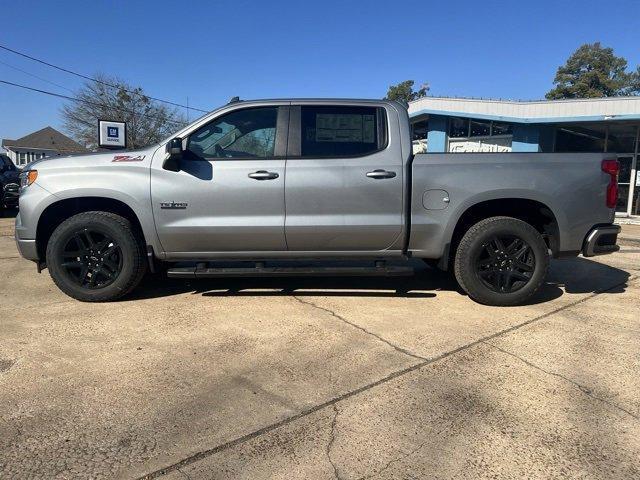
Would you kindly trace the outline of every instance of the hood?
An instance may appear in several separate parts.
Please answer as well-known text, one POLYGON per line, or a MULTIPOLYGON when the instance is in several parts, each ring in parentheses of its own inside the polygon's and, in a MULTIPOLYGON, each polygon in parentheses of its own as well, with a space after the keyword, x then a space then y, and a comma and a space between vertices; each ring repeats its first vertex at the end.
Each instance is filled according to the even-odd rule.
POLYGON ((33 170, 46 171, 46 170, 64 168, 84 168, 94 166, 119 165, 126 165, 146 163, 148 164, 152 155, 159 146, 154 146, 145 149, 126 151, 120 151, 102 152, 87 154, 45 158, 32 162, 24 167, 23 171, 33 170))

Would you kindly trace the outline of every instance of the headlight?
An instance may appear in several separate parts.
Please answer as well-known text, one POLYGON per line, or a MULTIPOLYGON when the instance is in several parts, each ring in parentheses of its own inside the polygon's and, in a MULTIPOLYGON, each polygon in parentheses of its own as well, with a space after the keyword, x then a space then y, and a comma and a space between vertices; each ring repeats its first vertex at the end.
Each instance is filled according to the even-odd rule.
POLYGON ((38 174, 37 170, 27 170, 29 171, 22 172, 20 175, 20 188, 24 188, 32 184, 37 178, 38 174))

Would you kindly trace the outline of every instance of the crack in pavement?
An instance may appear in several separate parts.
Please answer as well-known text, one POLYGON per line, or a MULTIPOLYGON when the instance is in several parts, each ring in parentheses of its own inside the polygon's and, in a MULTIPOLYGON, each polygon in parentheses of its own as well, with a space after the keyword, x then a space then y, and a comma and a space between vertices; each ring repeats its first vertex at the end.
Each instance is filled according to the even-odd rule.
POLYGON ((482 343, 519 360, 528 366, 549 375, 557 377, 569 383, 591 398, 597 400, 618 410, 625 413, 635 419, 640 420, 639 416, 614 403, 611 402, 606 399, 592 394, 593 390, 559 373, 547 370, 520 356, 516 354, 487 341, 483 341, 482 343))
POLYGON ((382 337, 370 331, 363 327, 348 320, 334 311, 298 297, 294 295, 292 298, 305 305, 307 305, 323 311, 345 323, 373 337, 391 347, 401 353, 419 360, 428 360, 427 358, 416 354, 396 345, 382 337))
POLYGON ((326 448, 326 455, 329 462, 333 468, 334 476, 337 480, 341 480, 338 470, 337 466, 334 462, 331 456, 331 449, 335 440, 336 427, 338 414, 339 412, 336 404, 333 404, 334 415, 332 421, 331 425, 330 438, 326 448))
POLYGON ((396 379, 417 370, 471 348, 549 317, 587 301, 601 294, 628 284, 637 279, 638 275, 632 275, 622 282, 617 283, 607 288, 598 290, 580 299, 535 317, 458 347, 431 358, 426 359, 403 369, 395 371, 379 379, 304 410, 241 436, 211 448, 196 453, 180 461, 168 466, 139 477, 140 480, 151 480, 188 465, 271 432, 333 405, 396 379))
MULTIPOLYGON (((367 480, 379 475, 383 472, 390 468, 393 464, 401 461, 417 453, 427 444, 433 440, 430 438, 407 452, 404 452, 388 461, 383 467, 375 471, 357 478, 356 480, 367 480)), ((446 431, 452 429, 453 423, 446 428, 442 429, 435 433, 435 437, 446 431)), ((451 477, 451 478, 455 478, 455 475, 451 477)))
POLYGON ((177 473, 178 472, 188 480, 191 480, 191 478, 187 473, 183 472, 180 468, 176 468, 177 473))

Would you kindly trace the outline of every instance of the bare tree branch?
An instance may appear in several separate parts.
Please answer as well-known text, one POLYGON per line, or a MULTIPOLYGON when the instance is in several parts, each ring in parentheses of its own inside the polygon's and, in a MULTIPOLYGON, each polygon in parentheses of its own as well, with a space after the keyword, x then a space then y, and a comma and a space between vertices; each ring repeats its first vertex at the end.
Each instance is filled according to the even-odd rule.
POLYGON ((149 99, 140 87, 135 88, 117 77, 99 74, 95 78, 105 83, 87 82, 74 94, 78 101, 64 105, 61 110, 65 130, 80 143, 91 149, 96 149, 98 145, 98 120, 127 121, 127 143, 130 148, 142 148, 158 142, 186 124, 186 117, 176 109, 149 99), (118 88, 111 87, 116 84, 118 88))

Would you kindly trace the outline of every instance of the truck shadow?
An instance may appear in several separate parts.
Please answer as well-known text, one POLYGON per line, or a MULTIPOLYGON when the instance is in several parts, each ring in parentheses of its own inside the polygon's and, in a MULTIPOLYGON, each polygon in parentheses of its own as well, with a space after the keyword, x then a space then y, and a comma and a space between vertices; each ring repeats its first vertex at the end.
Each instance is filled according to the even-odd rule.
MULTIPOLYGON (((380 297, 431 298, 436 297, 438 291, 454 291, 464 295, 457 283, 449 273, 431 269, 417 261, 415 274, 408 277, 283 277, 276 278, 258 277, 202 279, 194 280, 168 279, 158 275, 149 278, 123 301, 161 297, 189 293, 210 297, 239 296, 256 296, 260 297, 283 296, 380 297)), ((545 284, 537 294, 527 304, 536 304, 551 301, 565 294, 578 294, 604 292, 611 294, 624 292, 629 273, 623 270, 580 257, 553 261, 545 284)))

